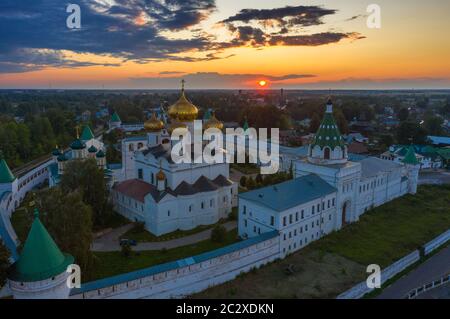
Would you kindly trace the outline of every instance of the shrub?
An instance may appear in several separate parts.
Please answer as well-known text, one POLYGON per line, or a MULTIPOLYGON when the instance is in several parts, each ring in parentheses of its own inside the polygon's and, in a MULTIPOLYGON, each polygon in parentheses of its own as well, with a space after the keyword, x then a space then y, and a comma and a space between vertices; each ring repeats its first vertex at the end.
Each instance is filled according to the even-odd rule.
POLYGON ((226 231, 225 227, 221 225, 217 225, 217 226, 213 228, 211 235, 211 240, 214 242, 218 243, 222 243, 225 241, 226 237, 226 231))

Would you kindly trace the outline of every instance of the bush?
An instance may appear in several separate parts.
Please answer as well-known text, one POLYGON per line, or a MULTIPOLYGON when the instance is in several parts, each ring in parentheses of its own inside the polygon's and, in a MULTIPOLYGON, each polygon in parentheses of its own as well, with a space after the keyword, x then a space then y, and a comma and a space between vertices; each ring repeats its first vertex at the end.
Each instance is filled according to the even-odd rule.
POLYGON ((246 184, 247 180, 246 176, 242 176, 240 180, 240 184, 242 187, 246 187, 246 184))
POLYGON ((217 225, 217 226, 213 228, 211 235, 211 240, 214 242, 219 243, 223 243, 226 239, 226 231, 225 227, 221 225, 217 225))
POLYGON ((123 244, 121 248, 121 252, 123 256, 128 258, 129 257, 130 257, 132 253, 132 249, 130 245, 128 244, 123 244))

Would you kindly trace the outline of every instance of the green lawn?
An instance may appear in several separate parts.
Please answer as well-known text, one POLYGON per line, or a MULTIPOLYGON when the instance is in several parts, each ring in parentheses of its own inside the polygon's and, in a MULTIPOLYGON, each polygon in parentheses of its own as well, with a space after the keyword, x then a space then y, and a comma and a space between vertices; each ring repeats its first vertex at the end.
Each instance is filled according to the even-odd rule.
POLYGON ((194 296, 201 298, 333 298, 366 278, 365 270, 367 265, 374 263, 384 267, 405 256, 450 228, 450 185, 444 186, 421 186, 416 196, 408 195, 373 210, 363 215, 359 222, 348 226, 338 232, 329 235, 281 261, 275 262, 220 286, 214 287, 194 296), (294 265, 295 274, 286 275, 286 269, 288 265, 294 265))
POLYGON ((216 225, 205 225, 199 226, 191 230, 186 231, 180 230, 160 236, 156 236, 147 231, 137 224, 136 226, 131 229, 121 236, 121 239, 130 239, 135 240, 138 242, 156 242, 167 241, 187 236, 192 235, 212 228, 216 225))
POLYGON ((237 230, 234 230, 227 233, 226 240, 222 243, 217 243, 207 240, 194 245, 186 246, 168 250, 160 251, 134 252, 131 257, 125 257, 119 252, 95 252, 96 264, 92 270, 92 276, 82 280, 90 281, 133 271, 164 263, 181 259, 196 255, 223 247, 229 245, 238 241, 237 230))
POLYGON ((314 244, 315 248, 338 254, 364 265, 375 263, 385 267, 406 255, 450 228, 450 186, 424 186, 419 188, 418 194, 414 196, 409 195, 393 201, 364 214, 359 222, 348 226, 342 230, 328 236, 314 244))

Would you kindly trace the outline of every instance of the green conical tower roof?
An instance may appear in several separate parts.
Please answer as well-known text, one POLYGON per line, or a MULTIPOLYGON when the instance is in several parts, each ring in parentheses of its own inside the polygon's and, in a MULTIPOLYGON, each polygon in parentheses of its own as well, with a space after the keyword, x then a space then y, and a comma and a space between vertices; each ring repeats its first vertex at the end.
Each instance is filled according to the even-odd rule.
POLYGON ((411 146, 413 145, 409 146, 408 151, 405 156, 402 162, 406 164, 415 165, 416 165, 420 164, 416 156, 413 146, 411 146))
POLYGON ((243 127, 244 132, 245 132, 249 129, 249 125, 248 122, 247 117, 245 117, 245 121, 243 127))
POLYGON ((87 125, 85 126, 84 126, 81 137, 79 138, 84 141, 88 141, 95 138, 93 133, 89 126, 87 125))
POLYGON ((315 136, 312 146, 313 147, 317 145, 322 149, 328 146, 333 151, 337 146, 344 147, 344 141, 341 135, 337 124, 333 115, 332 103, 330 99, 327 104, 327 109, 321 124, 315 136))
POLYGON ((121 120, 117 112, 114 112, 111 118, 111 122, 121 122, 121 120))
POLYGON ((0 184, 9 183, 13 182, 16 178, 15 177, 9 168, 4 158, 3 154, 4 153, 0 151, 0 184))
POLYGON ((74 258, 70 255, 62 253, 42 223, 39 218, 39 213, 36 208, 35 213, 35 217, 23 249, 17 262, 11 266, 8 278, 17 282, 32 282, 45 280, 64 273, 69 265, 73 264, 74 258))

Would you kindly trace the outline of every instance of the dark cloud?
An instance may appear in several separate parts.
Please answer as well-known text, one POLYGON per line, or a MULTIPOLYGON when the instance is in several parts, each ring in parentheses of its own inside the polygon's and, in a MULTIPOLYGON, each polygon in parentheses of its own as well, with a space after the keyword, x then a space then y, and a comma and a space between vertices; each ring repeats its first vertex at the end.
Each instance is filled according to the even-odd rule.
POLYGON ((259 10, 257 9, 243 9, 237 14, 222 21, 224 23, 243 22, 248 23, 253 21, 264 22, 268 20, 272 20, 277 22, 281 25, 291 25, 309 26, 322 24, 322 18, 327 15, 335 14, 337 10, 327 9, 317 6, 287 6, 282 8, 266 9, 259 10))
POLYGON ((349 34, 333 33, 306 35, 296 35, 292 30, 300 27, 321 24, 321 18, 336 11, 315 6, 305 6, 278 8, 267 10, 246 9, 224 21, 233 36, 228 42, 217 42, 215 38, 206 31, 198 28, 199 22, 208 17, 216 10, 215 0, 115 0, 113 6, 102 0, 78 0, 81 10, 81 30, 69 30, 66 26, 66 20, 69 15, 66 11, 67 2, 57 0, 36 0, 30 1, 0 0, 0 73, 6 73, 31 71, 53 66, 64 67, 77 67, 95 65, 95 63, 74 61, 66 58, 59 52, 65 50, 80 53, 88 53, 117 58, 121 61, 132 60, 139 63, 166 60, 193 62, 198 61, 208 61, 232 57, 224 52, 227 48, 246 46, 260 48, 273 45, 316 45, 332 43, 350 37, 349 34), (265 32, 264 28, 240 24, 253 21, 276 21, 280 26, 278 31, 265 32), (164 36, 165 32, 183 30, 190 27, 192 37, 180 39, 164 36))
POLYGON ((363 37, 356 33, 337 33, 327 32, 325 33, 321 33, 309 35, 278 36, 271 37, 270 41, 270 45, 275 46, 275 45, 292 46, 318 46, 327 44, 336 43, 344 39, 351 39, 355 40, 358 39, 362 39, 363 37))

